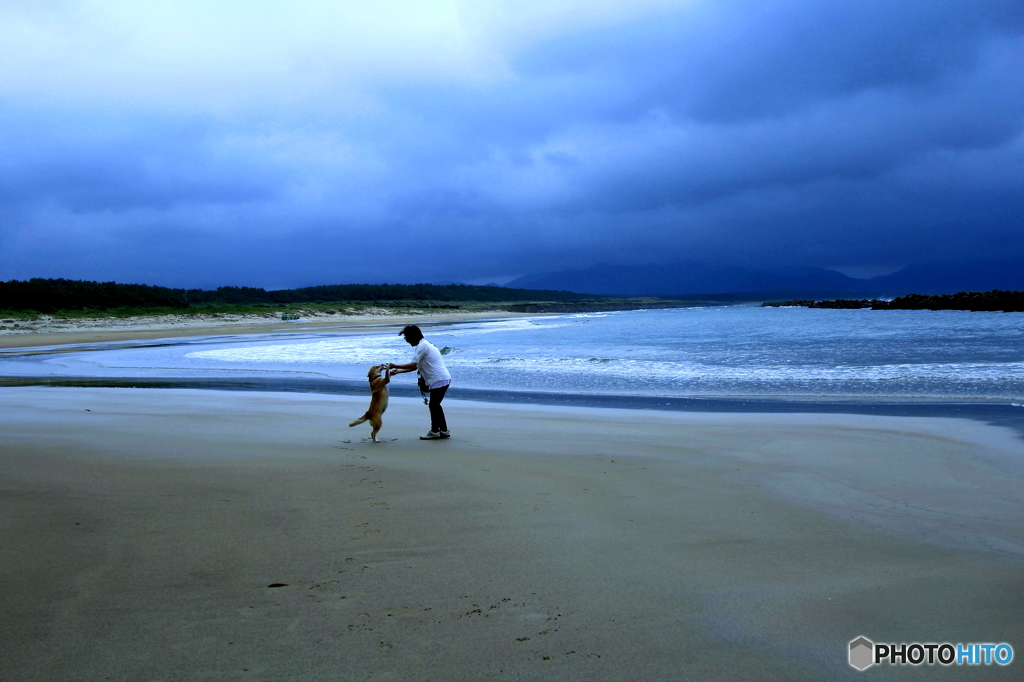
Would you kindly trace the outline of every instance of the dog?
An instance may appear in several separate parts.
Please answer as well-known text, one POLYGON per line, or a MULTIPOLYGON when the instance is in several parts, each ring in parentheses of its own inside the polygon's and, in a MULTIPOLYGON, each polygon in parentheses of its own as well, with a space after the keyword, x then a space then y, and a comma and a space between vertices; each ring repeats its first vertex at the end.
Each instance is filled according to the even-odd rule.
POLYGON ((386 364, 371 366, 367 376, 369 381, 371 393, 371 400, 368 410, 358 419, 349 424, 349 427, 354 427, 367 421, 371 422, 372 428, 371 439, 377 443, 377 435, 382 426, 382 417, 388 406, 389 391, 388 387, 391 377, 391 373, 386 364))

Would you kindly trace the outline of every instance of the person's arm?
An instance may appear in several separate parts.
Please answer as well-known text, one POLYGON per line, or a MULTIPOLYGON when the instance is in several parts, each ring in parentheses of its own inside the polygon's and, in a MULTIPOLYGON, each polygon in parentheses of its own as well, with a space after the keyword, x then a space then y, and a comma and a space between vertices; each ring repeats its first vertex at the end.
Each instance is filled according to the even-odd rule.
POLYGON ((389 363, 389 367, 392 375, 411 372, 416 371, 417 367, 417 363, 395 364, 389 363))

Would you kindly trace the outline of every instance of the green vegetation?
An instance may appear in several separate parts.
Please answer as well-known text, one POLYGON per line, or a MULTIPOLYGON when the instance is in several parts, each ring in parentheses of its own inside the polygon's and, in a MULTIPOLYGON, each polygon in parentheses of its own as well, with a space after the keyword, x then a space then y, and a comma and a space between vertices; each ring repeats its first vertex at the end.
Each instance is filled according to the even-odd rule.
POLYGON ((890 301, 884 301, 876 299, 848 300, 843 299, 818 301, 808 300, 794 300, 762 303, 762 307, 798 307, 838 309, 911 310, 946 310, 1024 312, 1024 291, 1005 291, 997 289, 985 292, 960 292, 956 294, 938 295, 909 294, 890 301))
POLYGON ((294 314, 305 311, 333 314, 358 314, 368 307, 403 309, 495 309, 495 304, 521 302, 580 302, 602 298, 561 291, 538 291, 489 286, 419 284, 415 285, 338 285, 267 291, 261 288, 241 287, 220 287, 214 290, 178 289, 146 285, 55 279, 33 279, 25 281, 0 282, 0 316, 13 321, 36 318, 41 313, 71 319, 86 317, 124 317, 171 314, 197 315, 224 314, 294 314))

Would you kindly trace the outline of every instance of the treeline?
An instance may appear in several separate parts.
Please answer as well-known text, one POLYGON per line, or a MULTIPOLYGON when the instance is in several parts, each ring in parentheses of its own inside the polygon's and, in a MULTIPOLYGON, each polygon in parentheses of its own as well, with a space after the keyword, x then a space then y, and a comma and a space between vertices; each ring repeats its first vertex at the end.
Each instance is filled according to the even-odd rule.
POLYGON ((762 303, 762 307, 799 307, 834 309, 915 310, 946 310, 1024 312, 1024 291, 1005 291, 997 289, 985 292, 961 292, 956 294, 930 295, 911 294, 886 301, 875 299, 842 299, 817 301, 811 300, 794 300, 762 303))
POLYGON ((414 301, 455 302, 569 301, 599 298, 561 291, 539 291, 490 286, 417 284, 413 285, 371 284, 333 285, 267 291, 262 288, 225 286, 212 290, 170 288, 138 284, 37 278, 24 281, 13 280, 0 283, 0 309, 49 313, 66 310, 133 308, 174 308, 207 307, 223 305, 266 305, 316 303, 360 303, 414 301))
POLYGON ((20 311, 53 312, 60 310, 80 310, 88 308, 103 310, 121 307, 144 308, 188 308, 188 302, 181 291, 162 287, 134 284, 121 284, 59 279, 32 279, 27 281, 16 281, 0 282, 0 309, 20 311))

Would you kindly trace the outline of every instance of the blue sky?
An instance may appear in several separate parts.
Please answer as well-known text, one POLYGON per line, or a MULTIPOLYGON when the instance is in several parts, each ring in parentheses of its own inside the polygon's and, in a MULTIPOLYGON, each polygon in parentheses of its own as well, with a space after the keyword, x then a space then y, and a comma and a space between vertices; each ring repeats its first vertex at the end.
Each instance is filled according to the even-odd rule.
POLYGON ((519 275, 608 263, 631 264, 702 261, 765 267, 796 265, 834 268, 856 276, 883 274, 916 261, 1024 255, 1024 4, 1017 0, 516 1, 290 2, 0 0, 0 280, 59 277, 202 287, 227 284, 278 287, 350 282, 505 281, 519 275))

